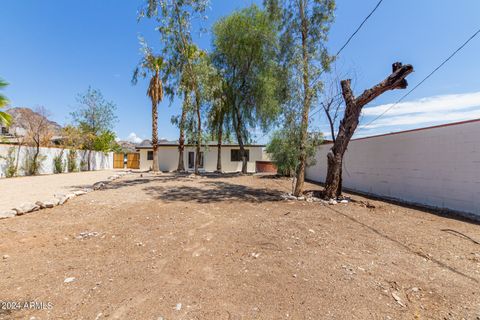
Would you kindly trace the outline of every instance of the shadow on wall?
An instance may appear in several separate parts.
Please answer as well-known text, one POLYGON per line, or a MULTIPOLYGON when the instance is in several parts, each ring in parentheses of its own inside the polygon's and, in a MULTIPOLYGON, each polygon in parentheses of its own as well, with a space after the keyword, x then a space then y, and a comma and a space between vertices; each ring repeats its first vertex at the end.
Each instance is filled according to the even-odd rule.
POLYGON ((157 199, 169 202, 178 201, 185 202, 192 201, 200 203, 208 203, 239 200, 254 202, 273 201, 277 201, 281 200, 281 191, 275 190, 252 188, 247 186, 218 181, 209 181, 205 182, 200 182, 204 187, 183 186, 175 188, 155 187, 148 187, 144 188, 144 191, 157 199))

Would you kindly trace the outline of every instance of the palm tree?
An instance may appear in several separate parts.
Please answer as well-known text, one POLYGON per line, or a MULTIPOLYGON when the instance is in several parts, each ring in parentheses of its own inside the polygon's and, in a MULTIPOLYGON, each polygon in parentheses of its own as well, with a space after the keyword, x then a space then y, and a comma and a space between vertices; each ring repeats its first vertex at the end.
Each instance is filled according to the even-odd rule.
MULTIPOLYGON (((11 124, 11 116, 8 114, 4 112, 0 111, 0 123, 8 126, 9 125, 11 124)), ((2 108, 6 106, 9 102, 9 101, 4 95, 0 94, 0 108, 2 108)), ((8 84, 1 79, 0 80, 0 89, 2 89, 8 85, 8 84)))
POLYGON ((139 75, 143 78, 151 76, 147 92, 147 96, 150 98, 152 106, 152 136, 153 158, 153 165, 152 169, 154 173, 159 171, 158 156, 158 113, 157 106, 163 99, 164 94, 163 91, 163 83, 159 73, 164 69, 165 63, 163 57, 159 55, 154 55, 151 49, 142 41, 141 41, 143 52, 143 57, 134 72, 132 82, 136 85, 139 75))

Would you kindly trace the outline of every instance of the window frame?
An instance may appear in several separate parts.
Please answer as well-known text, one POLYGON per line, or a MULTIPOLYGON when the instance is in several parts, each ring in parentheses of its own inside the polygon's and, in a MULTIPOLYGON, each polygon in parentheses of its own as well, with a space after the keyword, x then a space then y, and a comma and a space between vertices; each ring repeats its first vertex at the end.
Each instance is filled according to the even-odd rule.
MULTIPOLYGON (((233 162, 242 162, 242 159, 240 153, 240 149, 231 149, 230 156, 230 161, 233 162), (233 156, 236 154, 238 156, 233 156), (239 160, 234 160, 237 159, 239 160)), ((245 149, 245 150, 247 161, 248 162, 250 161, 249 152, 250 151, 249 149, 245 149)))

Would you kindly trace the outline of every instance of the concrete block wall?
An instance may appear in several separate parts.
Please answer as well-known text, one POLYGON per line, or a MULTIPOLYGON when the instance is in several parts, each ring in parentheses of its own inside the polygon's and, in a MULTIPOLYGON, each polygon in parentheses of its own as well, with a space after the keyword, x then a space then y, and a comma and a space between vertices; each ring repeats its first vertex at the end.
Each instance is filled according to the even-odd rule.
MULTIPOLYGON (((480 120, 449 125, 409 131, 362 139, 352 140, 345 156, 343 175, 343 183, 346 188, 365 193, 426 206, 463 212, 480 216, 480 120)), ((324 183, 327 169, 327 160, 326 156, 332 145, 327 144, 319 147, 316 156, 316 164, 308 168, 306 174, 307 179, 324 183)))
MULTIPOLYGON (((64 163, 66 163, 69 150, 67 149, 53 148, 40 148, 40 154, 44 159, 42 162, 40 170, 40 174, 54 174, 54 158, 61 154, 64 163)), ((0 157, 6 157, 10 148, 14 148, 14 155, 19 157, 19 166, 18 175, 21 176, 25 175, 23 168, 25 162, 25 158, 29 153, 34 152, 34 148, 31 148, 23 146, 19 148, 18 146, 2 144, 0 147, 0 157)), ((91 170, 98 170, 113 169, 113 153, 107 153, 92 151, 90 163, 91 167, 91 170)), ((82 161, 87 163, 89 150, 78 150, 76 159, 77 165, 79 169, 82 161)), ((5 178, 6 166, 6 162, 4 158, 0 158, 0 178, 5 178)))

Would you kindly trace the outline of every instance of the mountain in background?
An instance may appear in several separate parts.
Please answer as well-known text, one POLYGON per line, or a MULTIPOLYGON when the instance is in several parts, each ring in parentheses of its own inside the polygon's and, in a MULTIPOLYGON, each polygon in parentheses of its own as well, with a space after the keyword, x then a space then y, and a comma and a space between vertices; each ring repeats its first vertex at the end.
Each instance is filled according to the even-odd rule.
POLYGON ((59 135, 63 127, 56 122, 48 119, 48 115, 43 115, 29 108, 21 107, 17 107, 15 108, 11 108, 5 111, 12 116, 12 123, 8 131, 11 133, 18 131, 18 128, 23 129, 27 128, 26 119, 30 117, 39 118, 39 119, 43 118, 47 119, 48 122, 51 129, 55 135, 59 135))

